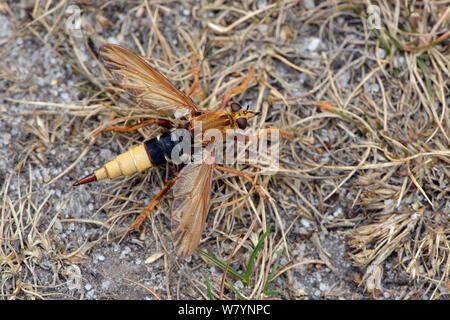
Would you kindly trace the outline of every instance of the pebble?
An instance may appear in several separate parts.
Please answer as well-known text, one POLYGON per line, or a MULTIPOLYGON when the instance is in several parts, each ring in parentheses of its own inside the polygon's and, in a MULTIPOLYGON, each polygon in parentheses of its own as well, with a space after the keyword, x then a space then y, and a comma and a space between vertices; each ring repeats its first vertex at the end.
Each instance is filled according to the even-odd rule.
POLYGON ((322 292, 327 291, 329 288, 329 286, 324 283, 320 283, 319 288, 322 292))
POLYGON ((319 47, 321 43, 321 39, 316 37, 311 37, 307 47, 309 51, 313 52, 317 50, 319 47))
POLYGON ((102 282, 101 287, 103 290, 107 290, 110 286, 111 285, 111 281, 107 280, 106 280, 102 282))
POLYGON ((304 227, 308 228, 311 227, 311 223, 306 219, 301 219, 300 221, 304 227))
POLYGON ((6 16, 2 15, 0 15, 0 38, 7 38, 12 35, 12 28, 9 20, 6 16))
POLYGON ((242 282, 239 280, 237 280, 234 285, 236 289, 242 289, 244 287, 242 282))

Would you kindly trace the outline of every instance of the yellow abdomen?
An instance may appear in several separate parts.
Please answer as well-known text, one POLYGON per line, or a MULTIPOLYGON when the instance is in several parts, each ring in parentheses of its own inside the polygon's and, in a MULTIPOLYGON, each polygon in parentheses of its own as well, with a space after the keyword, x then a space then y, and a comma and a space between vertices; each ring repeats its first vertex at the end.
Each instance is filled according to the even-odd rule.
POLYGON ((103 167, 95 171, 94 173, 98 181, 106 179, 112 179, 121 176, 125 176, 140 172, 148 168, 152 167, 152 163, 151 163, 146 151, 144 144, 143 143, 139 145, 131 148, 103 166, 103 167))

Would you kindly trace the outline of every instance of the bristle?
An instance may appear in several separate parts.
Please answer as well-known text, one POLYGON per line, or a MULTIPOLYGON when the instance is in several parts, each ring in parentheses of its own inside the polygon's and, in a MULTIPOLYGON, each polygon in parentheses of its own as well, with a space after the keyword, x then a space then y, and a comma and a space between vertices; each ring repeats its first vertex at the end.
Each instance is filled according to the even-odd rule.
POLYGON ((95 174, 93 173, 89 175, 74 183, 73 186, 77 186, 83 184, 89 183, 92 182, 97 181, 97 178, 95 174))

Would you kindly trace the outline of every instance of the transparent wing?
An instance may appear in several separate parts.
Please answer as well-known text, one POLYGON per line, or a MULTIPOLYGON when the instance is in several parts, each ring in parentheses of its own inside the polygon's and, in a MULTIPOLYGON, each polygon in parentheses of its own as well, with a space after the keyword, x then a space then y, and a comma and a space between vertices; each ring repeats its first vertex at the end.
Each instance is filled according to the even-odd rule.
POLYGON ((198 109, 190 98, 177 89, 169 80, 156 70, 149 65, 144 59, 133 52, 120 46, 111 44, 105 44, 99 49, 100 56, 105 65, 114 77, 114 81, 135 98, 140 105, 146 108, 152 109, 157 112, 169 115, 174 115, 178 110, 178 114, 192 114, 197 113, 198 109))
MULTIPOLYGON (((214 167, 213 161, 205 161, 199 164, 191 163, 181 170, 173 188, 174 200, 172 204, 171 219, 171 228, 176 254, 182 258, 186 258, 192 255, 199 244, 209 208, 209 203, 211 191, 212 174, 214 167)), ((208 157, 214 157, 210 153, 208 157)))

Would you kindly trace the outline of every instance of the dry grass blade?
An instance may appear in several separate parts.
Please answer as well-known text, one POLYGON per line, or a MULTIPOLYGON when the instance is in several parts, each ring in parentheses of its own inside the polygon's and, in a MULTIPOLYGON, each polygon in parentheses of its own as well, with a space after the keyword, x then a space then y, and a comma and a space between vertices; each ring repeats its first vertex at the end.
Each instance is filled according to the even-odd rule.
POLYGON ((79 262, 85 255, 86 249, 78 249, 66 254, 60 245, 51 238, 49 231, 53 232, 61 228, 61 221, 55 216, 44 231, 43 226, 48 222, 49 202, 52 194, 48 194, 42 201, 35 195, 39 192, 33 189, 33 181, 30 169, 30 173, 26 180, 19 176, 17 179, 22 186, 15 192, 11 190, 13 175, 8 176, 1 191, 3 200, 0 221, 0 264, 2 279, 1 296, 11 299, 23 296, 33 299, 43 299, 47 297, 57 297, 65 294, 65 287, 56 287, 50 282, 41 282, 43 275, 51 279, 56 279, 64 275, 70 276, 70 271, 73 265, 79 262), (53 269, 47 267, 48 261, 58 261, 57 268, 53 269), (28 185, 23 184, 28 181, 28 185))

